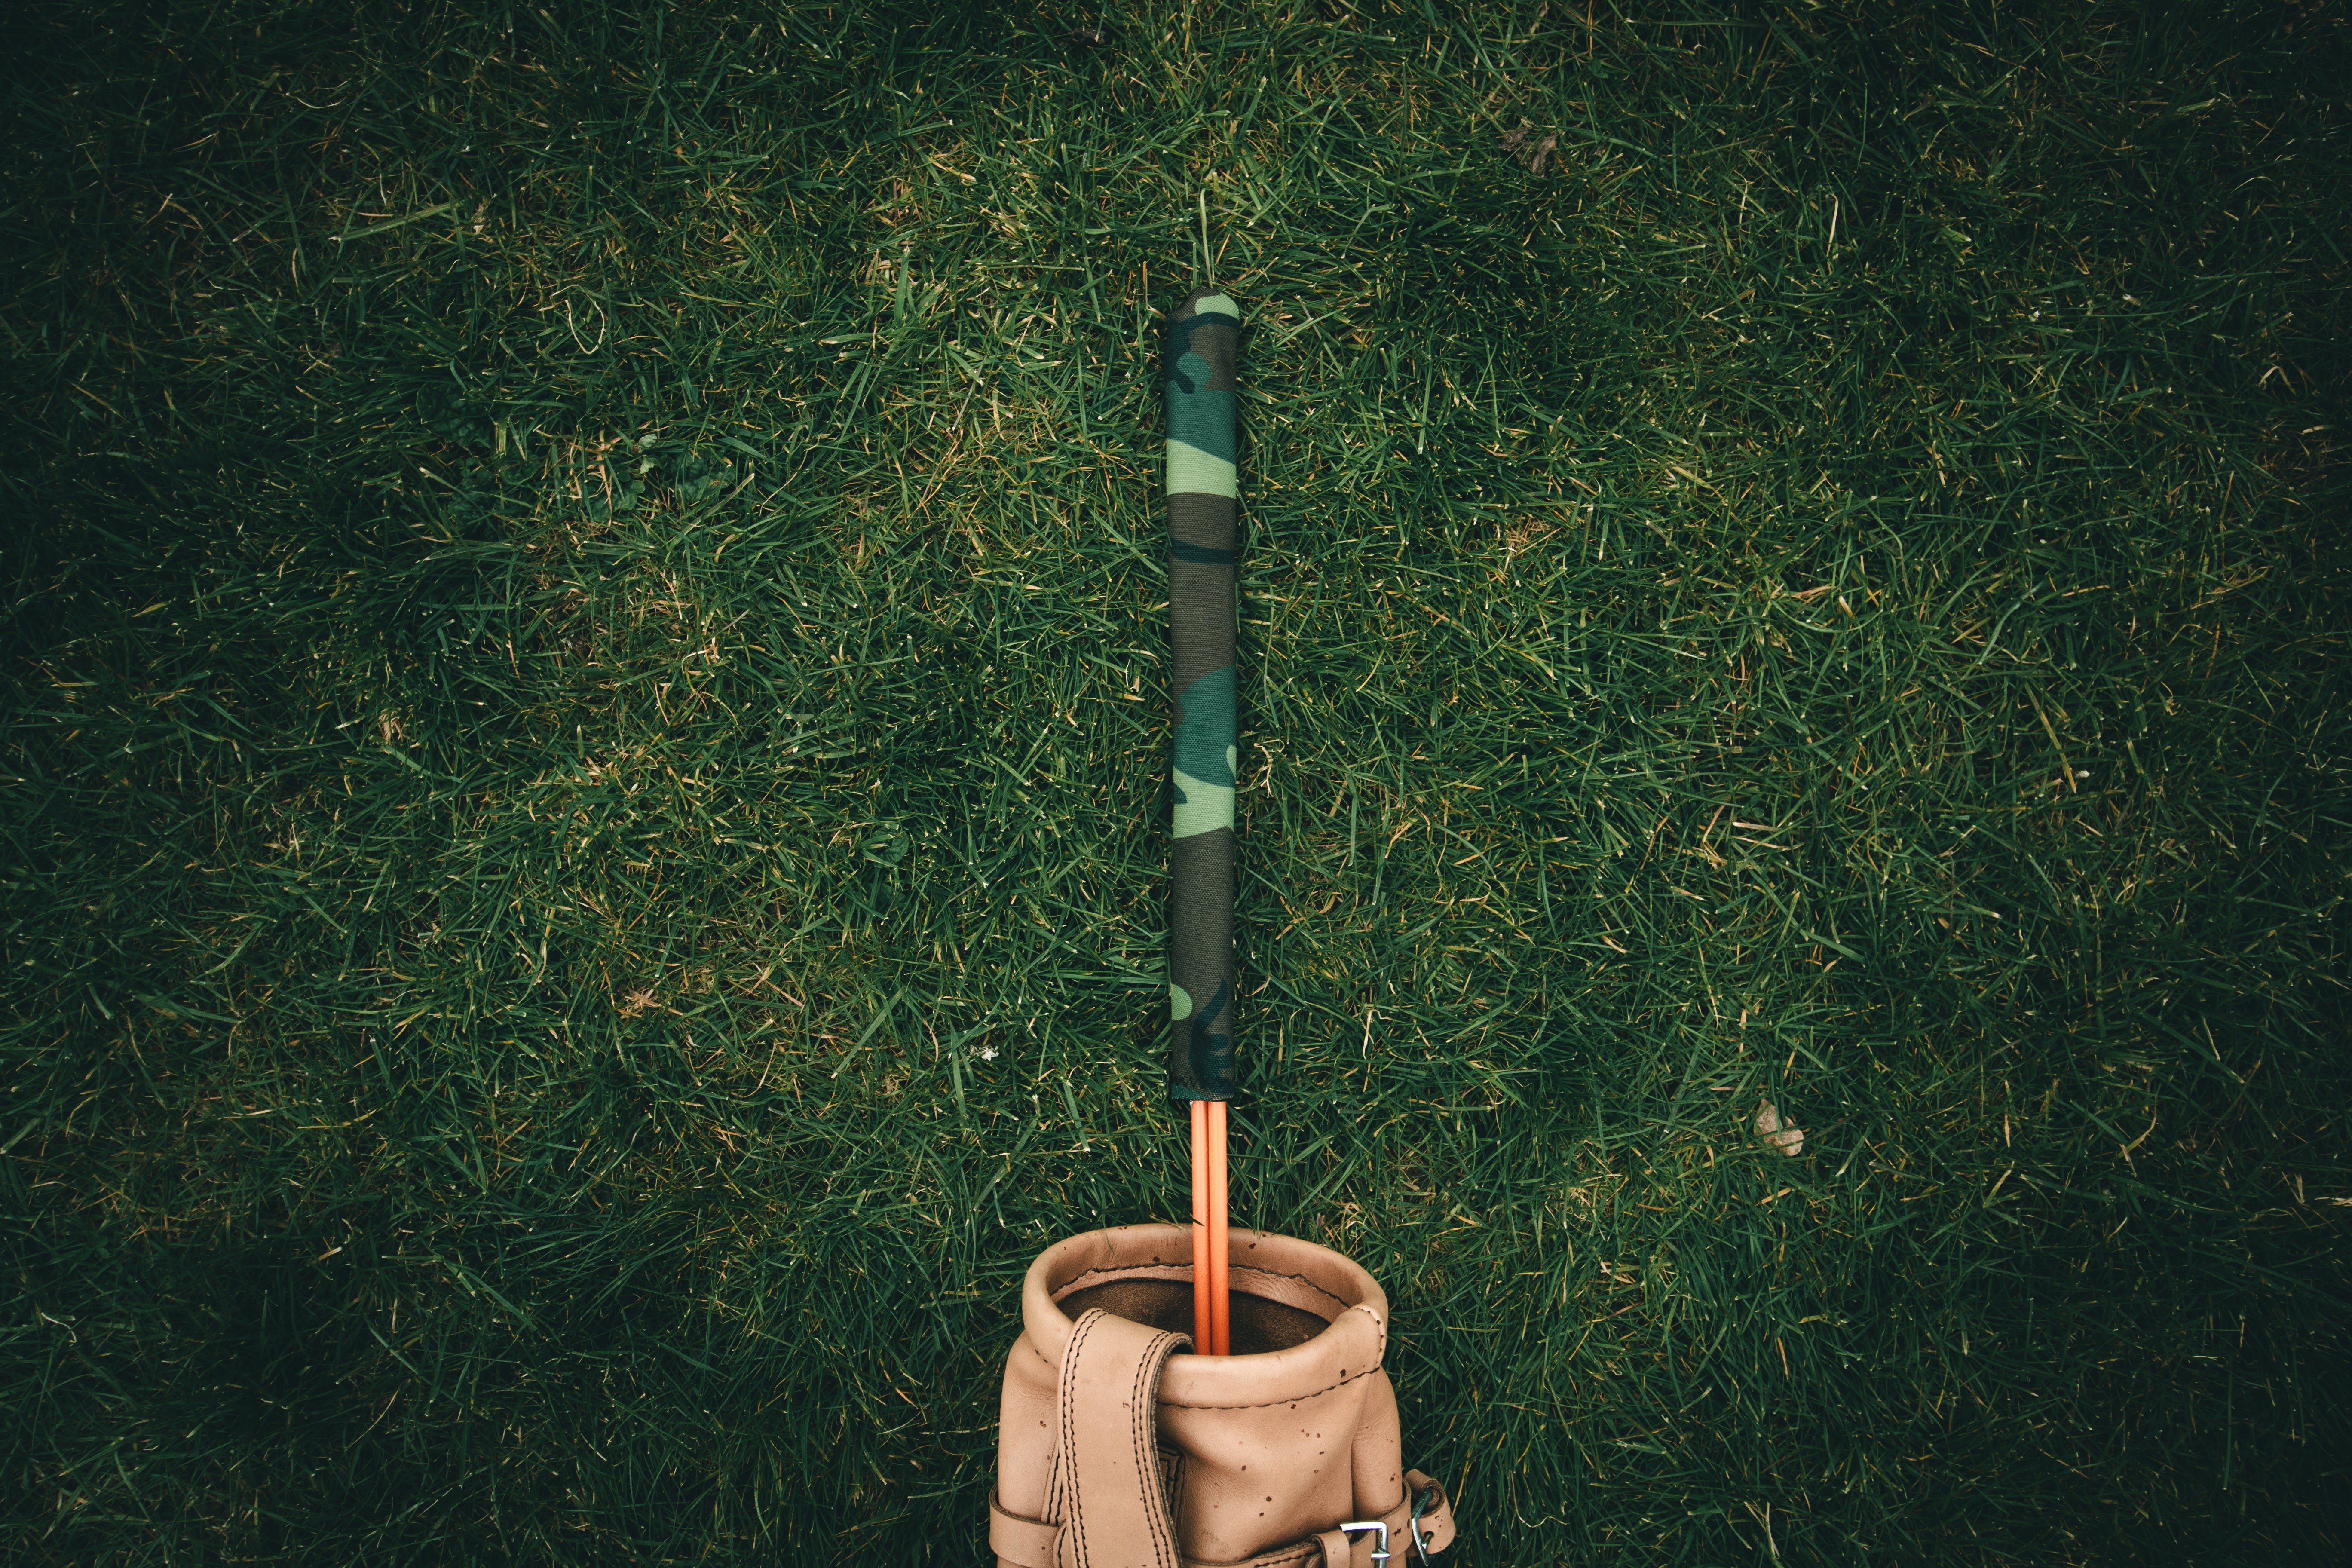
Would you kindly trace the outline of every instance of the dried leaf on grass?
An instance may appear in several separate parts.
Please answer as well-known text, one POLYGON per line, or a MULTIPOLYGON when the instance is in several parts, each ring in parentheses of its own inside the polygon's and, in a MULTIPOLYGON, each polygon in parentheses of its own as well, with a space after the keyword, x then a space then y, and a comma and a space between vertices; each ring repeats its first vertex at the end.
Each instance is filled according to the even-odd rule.
POLYGON ((1522 118, 1517 128, 1503 132, 1501 140, 1504 150, 1514 154, 1532 174, 1542 174, 1545 159, 1557 148, 1559 139, 1557 132, 1548 132, 1530 142, 1533 128, 1531 122, 1522 118))
POLYGON ((1763 1102, 1755 1122, 1756 1131, 1765 1142, 1793 1157, 1801 1153, 1803 1146, 1802 1131, 1791 1125, 1784 1125, 1776 1106, 1768 1100, 1763 1102))

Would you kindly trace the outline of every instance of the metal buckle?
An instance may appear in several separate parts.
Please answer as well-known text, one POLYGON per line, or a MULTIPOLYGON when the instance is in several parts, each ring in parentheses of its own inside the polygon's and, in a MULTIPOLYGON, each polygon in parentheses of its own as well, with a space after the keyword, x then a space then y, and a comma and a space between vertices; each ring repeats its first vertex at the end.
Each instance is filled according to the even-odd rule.
POLYGON ((1379 1564, 1386 1563, 1391 1555, 1388 1547, 1388 1527, 1382 1521, 1343 1522, 1337 1527, 1344 1533, 1369 1531, 1378 1531, 1378 1542, 1371 1555, 1372 1563, 1379 1564))
POLYGON ((1412 1496, 1408 1523, 1416 1560, 1426 1568, 1432 1562, 1425 1542, 1419 1527, 1419 1520, 1423 1510, 1438 1489, 1433 1487, 1412 1496))

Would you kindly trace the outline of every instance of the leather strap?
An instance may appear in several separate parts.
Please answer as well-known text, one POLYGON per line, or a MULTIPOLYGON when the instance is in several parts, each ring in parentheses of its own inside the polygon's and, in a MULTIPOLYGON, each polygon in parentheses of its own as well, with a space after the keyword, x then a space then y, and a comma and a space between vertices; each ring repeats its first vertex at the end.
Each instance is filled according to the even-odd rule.
POLYGON ((992 1488, 990 1501, 989 1545, 999 1561, 1024 1568, 1054 1568, 1057 1526, 1005 1511, 992 1488))
MULTIPOLYGON (((1422 1559, 1413 1547, 1414 1499, 1423 1499, 1417 1521, 1422 1542, 1432 1557, 1451 1546, 1455 1531, 1450 1506, 1442 1488, 1427 1474, 1407 1469, 1405 1495, 1400 1503, 1378 1517, 1387 1525, 1390 1562, 1420 1568, 1422 1559)), ((1371 1554, 1380 1538, 1369 1531, 1350 1539, 1345 1531, 1334 1530, 1318 1533, 1307 1544, 1320 1546, 1324 1568, 1373 1568, 1371 1554)), ((1201 1568, 1188 1562, 1187 1568, 1201 1568)))
POLYGON ((1057 1442, 1046 1510, 1060 1521, 1054 1545, 1054 1568, 1183 1568, 1159 1458, 1156 1426, 1158 1384, 1167 1355, 1192 1342, 1184 1334, 1158 1331, 1093 1308, 1076 1320, 1056 1379, 1057 1442))
MULTIPOLYGON (((1456 1530, 1447 1498, 1439 1484, 1420 1471, 1406 1471, 1408 1493, 1403 1501, 1381 1517, 1390 1527, 1391 1561, 1422 1568, 1412 1546, 1412 1499, 1426 1496, 1419 1519, 1422 1538, 1431 1553, 1441 1552, 1452 1544, 1456 1530)), ((1019 1568, 1055 1568, 1058 1526, 1007 1512, 992 1492, 990 1500, 989 1547, 1001 1563, 1019 1568)), ((1262 1554, 1239 1568, 1355 1568, 1359 1555, 1369 1564, 1371 1536, 1351 1542, 1342 1531, 1331 1531, 1262 1554)), ((1235 1568, 1229 1564, 1210 1565, 1183 1558, 1184 1568, 1235 1568)))

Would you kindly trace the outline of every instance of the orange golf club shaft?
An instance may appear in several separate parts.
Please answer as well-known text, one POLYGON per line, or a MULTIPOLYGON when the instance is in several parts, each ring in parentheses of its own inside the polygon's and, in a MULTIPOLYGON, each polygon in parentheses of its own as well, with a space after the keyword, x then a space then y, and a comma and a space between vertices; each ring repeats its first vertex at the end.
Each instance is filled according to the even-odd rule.
POLYGON ((1206 1193, 1209 1312, 1213 1354, 1230 1355, 1230 1310, 1227 1139, 1226 1101, 1207 1101, 1205 1144, 1208 1157, 1206 1193))
POLYGON ((1191 1145, 1192 1245, 1193 1268, 1193 1334, 1195 1353, 1213 1354, 1213 1333, 1211 1307, 1211 1277, 1209 1236, 1208 1125, 1208 1101, 1190 1101, 1191 1145))

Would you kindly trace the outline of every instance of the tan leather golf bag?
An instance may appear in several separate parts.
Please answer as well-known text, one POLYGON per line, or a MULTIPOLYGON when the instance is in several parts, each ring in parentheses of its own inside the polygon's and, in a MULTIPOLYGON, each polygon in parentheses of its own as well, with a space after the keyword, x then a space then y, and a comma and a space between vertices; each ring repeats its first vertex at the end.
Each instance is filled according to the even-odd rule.
POLYGON ((1191 1235, 1178 1225, 1143 1225, 1089 1232, 1056 1243, 1031 1265, 1021 1294, 1024 1331, 1009 1355, 1003 1385, 998 1485, 991 1501, 990 1542, 1001 1568, 1373 1568, 1389 1557, 1415 1565, 1452 1542, 1454 1524, 1442 1488, 1402 1465, 1395 1394, 1381 1364, 1389 1326, 1386 1294, 1364 1268, 1337 1252, 1295 1238, 1239 1229, 1231 1232, 1232 1354, 1189 1354, 1192 1306, 1191 1235))

